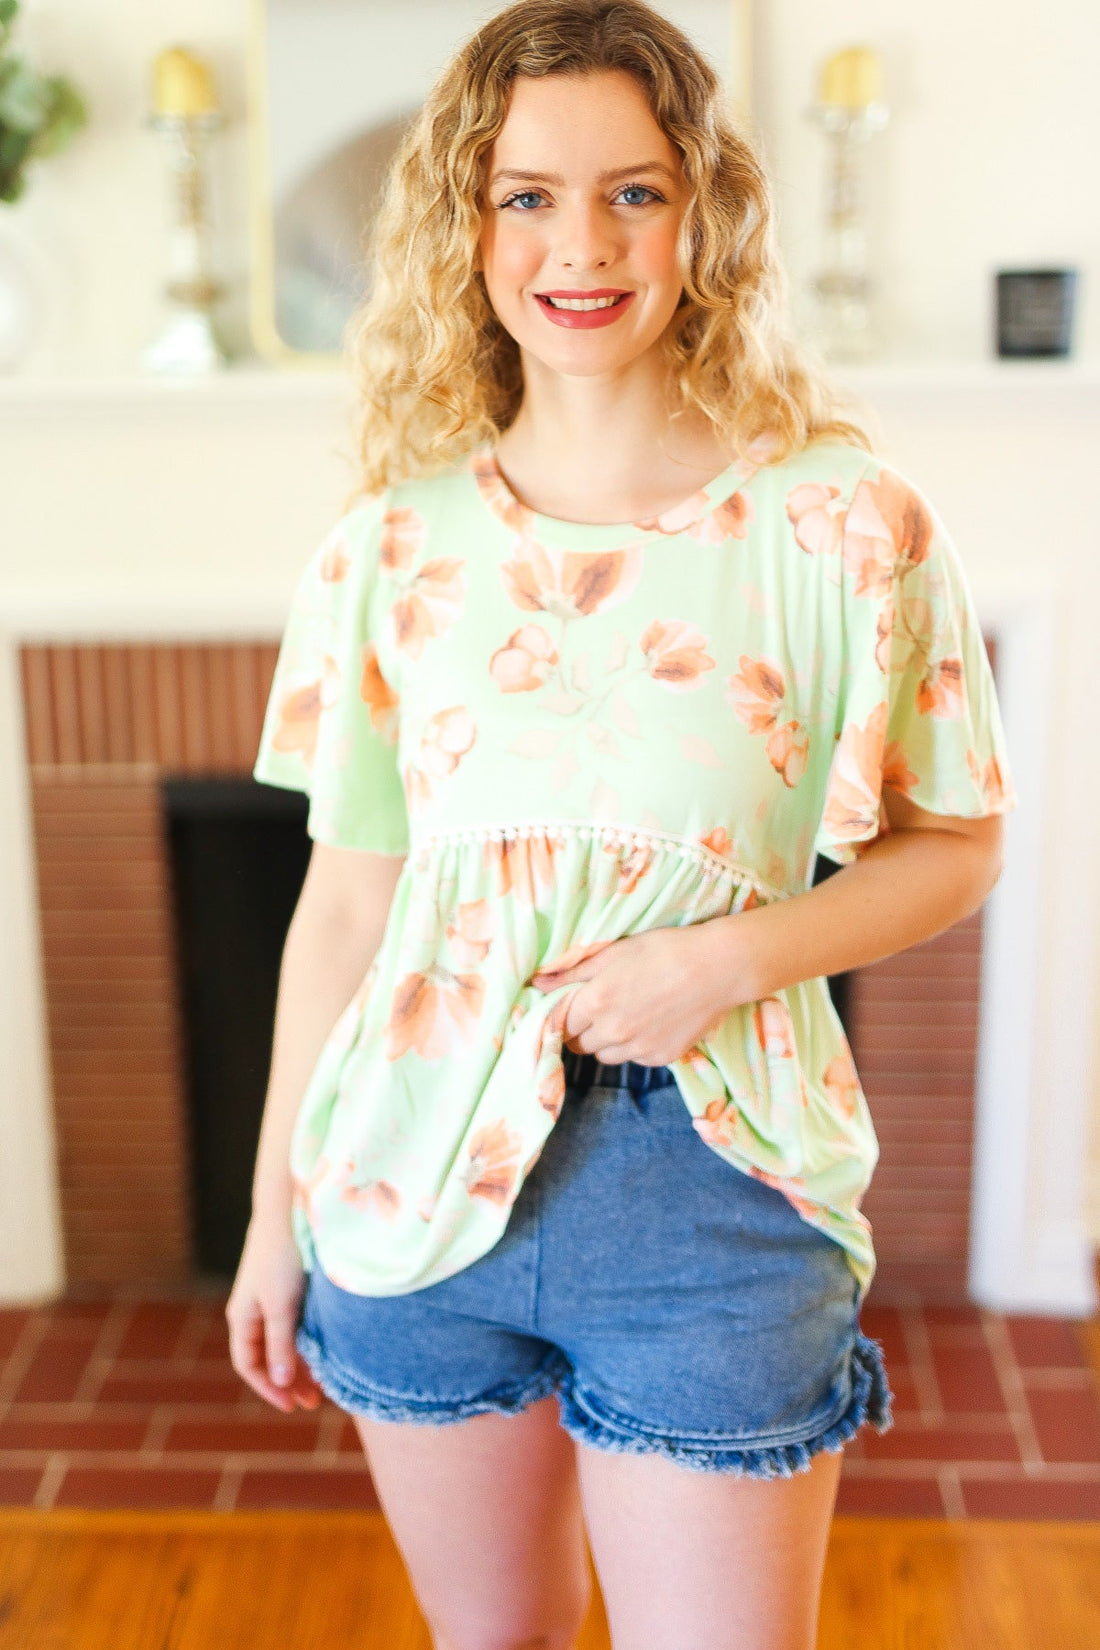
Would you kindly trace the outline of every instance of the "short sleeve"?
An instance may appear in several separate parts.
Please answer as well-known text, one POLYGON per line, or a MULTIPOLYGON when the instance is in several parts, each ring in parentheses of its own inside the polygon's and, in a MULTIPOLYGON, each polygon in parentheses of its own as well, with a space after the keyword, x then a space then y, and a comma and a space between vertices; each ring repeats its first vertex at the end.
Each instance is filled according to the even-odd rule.
POLYGON ((335 526, 314 553, 299 580, 285 628, 268 701, 254 773, 257 781, 307 793, 310 800, 307 828, 310 836, 322 844, 389 854, 404 854, 409 844, 407 815, 398 759, 399 698, 384 675, 375 639, 379 604, 377 572, 383 504, 381 496, 356 507, 335 526))
POLYGON ((875 462, 862 474, 846 512, 841 547, 840 594, 843 638, 837 725, 814 850, 843 865, 856 857, 855 845, 872 839, 879 833, 883 785, 892 787, 929 812, 971 818, 1008 812, 1017 805, 992 670, 967 578, 955 545, 928 499, 902 475, 875 462))

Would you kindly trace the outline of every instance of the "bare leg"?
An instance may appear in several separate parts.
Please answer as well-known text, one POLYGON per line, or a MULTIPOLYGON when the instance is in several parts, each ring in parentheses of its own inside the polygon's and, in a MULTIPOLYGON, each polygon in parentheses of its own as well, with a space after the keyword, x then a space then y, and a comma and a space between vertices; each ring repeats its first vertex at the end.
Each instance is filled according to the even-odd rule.
POLYGON ((614 1650, 793 1650, 813 1650, 827 1540, 841 1466, 840 1453, 819 1452, 809 1471, 786 1478, 763 1480, 692 1470, 653 1455, 618 1454, 583 1446, 578 1451, 579 1472, 592 1550, 607 1610, 614 1650))
POLYGON ((401 1553, 438 1650, 570 1650, 587 1611, 590 1581, 574 1446, 558 1425, 556 1400, 548 1396, 515 1416, 491 1413, 440 1426, 370 1421, 355 1417, 383 1510, 401 1553))

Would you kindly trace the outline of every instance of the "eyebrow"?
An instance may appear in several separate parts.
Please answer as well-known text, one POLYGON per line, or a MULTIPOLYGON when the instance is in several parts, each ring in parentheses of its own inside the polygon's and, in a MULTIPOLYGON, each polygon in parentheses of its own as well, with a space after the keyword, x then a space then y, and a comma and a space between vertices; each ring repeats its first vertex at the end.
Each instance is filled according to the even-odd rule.
MULTIPOLYGON (((600 174, 597 180, 600 184, 610 183, 620 178, 645 173, 659 172, 672 181, 676 181, 674 171, 662 162, 646 162, 617 169, 600 174)), ((503 169, 494 174, 489 182, 494 183, 504 179, 527 182, 539 182, 560 186, 564 185, 565 180, 559 175, 512 169, 503 169)))

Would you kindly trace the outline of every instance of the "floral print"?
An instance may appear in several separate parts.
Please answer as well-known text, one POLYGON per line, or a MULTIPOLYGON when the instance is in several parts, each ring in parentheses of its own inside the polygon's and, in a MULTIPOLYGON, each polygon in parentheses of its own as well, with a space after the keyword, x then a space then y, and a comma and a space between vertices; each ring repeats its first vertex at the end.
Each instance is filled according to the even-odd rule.
POLYGON ((478 1131, 470 1140, 468 1165, 463 1177, 470 1197, 481 1197, 497 1204, 511 1203, 517 1183, 522 1136, 509 1128, 503 1119, 478 1131))
MULTIPOLYGON (((488 449, 439 475, 393 488, 355 507, 327 535, 298 582, 272 688, 255 777, 309 793, 309 834, 321 843, 404 857, 383 939, 361 985, 324 1044, 301 1103, 291 1144, 294 1231, 303 1257, 366 1295, 416 1290, 474 1261, 497 1241, 564 1103, 563 1028, 574 984, 554 984, 570 965, 635 932, 696 924, 801 893, 820 853, 843 865, 886 830, 885 787, 934 812, 974 817, 1016 805, 991 672, 959 556, 932 506, 909 480, 853 446, 830 440, 777 463, 761 447, 673 509, 623 526, 554 522, 513 497, 488 449)), ((670 1065, 699 1141, 731 1166, 781 1190, 803 1217, 842 1245, 862 1290, 874 1274, 873 1242, 859 1206, 877 1154, 866 1098, 824 980, 813 978, 731 1010, 670 1065)))
POLYGON ((377 650, 372 643, 366 643, 362 650, 362 664, 360 682, 360 694, 369 709, 371 723, 388 745, 396 743, 399 719, 399 699, 383 676, 378 661, 377 650))
POLYGON ((809 754, 809 736, 804 726, 795 717, 780 723, 781 708, 787 692, 782 668, 774 661, 764 658, 754 659, 743 655, 740 660, 741 670, 729 678, 727 696, 737 715, 753 733, 767 734, 765 749, 768 760, 787 786, 792 788, 798 784, 806 770, 809 754))
POLYGON ((480 975, 472 973, 456 974, 438 965, 426 973, 413 973, 401 980, 392 999, 390 1017, 385 1028, 386 1055, 389 1060, 398 1060, 412 1048, 427 1062, 438 1061, 469 1044, 476 1031, 484 1000, 485 982, 480 975))
POLYGON ((441 635, 453 624, 461 612, 464 592, 462 563, 442 559, 426 566, 409 586, 407 593, 396 600, 390 610, 391 623, 397 646, 414 658, 419 658, 429 637, 441 635))
POLYGON ((566 621, 606 610, 625 601, 637 585, 644 563, 640 546, 629 547, 613 552, 590 554, 559 551, 531 540, 520 540, 510 561, 501 566, 501 577, 510 599, 521 609, 545 612, 566 621))
POLYGON ((706 651, 706 637, 698 627, 678 620, 667 622, 655 620, 647 628, 638 644, 646 658, 646 668, 651 678, 677 691, 684 691, 700 685, 702 673, 715 668, 715 661, 706 651))
POLYGON ((340 688, 340 672, 332 657, 324 656, 318 676, 299 685, 289 682, 278 703, 277 724, 272 733, 273 748, 282 752, 298 754, 306 766, 312 768, 314 762, 320 717, 323 708, 334 703, 340 688))
POLYGON ((476 735, 476 727, 466 707, 459 705, 437 712, 429 721, 421 738, 417 761, 409 764, 406 770, 405 780, 410 812, 433 796, 433 781, 445 778, 453 772, 460 761, 472 748, 476 735))
POLYGON ((492 654, 489 666, 490 673, 503 692, 528 692, 544 686, 549 669, 558 663, 559 655, 548 633, 539 625, 527 624, 512 633, 504 647, 498 649, 492 654))

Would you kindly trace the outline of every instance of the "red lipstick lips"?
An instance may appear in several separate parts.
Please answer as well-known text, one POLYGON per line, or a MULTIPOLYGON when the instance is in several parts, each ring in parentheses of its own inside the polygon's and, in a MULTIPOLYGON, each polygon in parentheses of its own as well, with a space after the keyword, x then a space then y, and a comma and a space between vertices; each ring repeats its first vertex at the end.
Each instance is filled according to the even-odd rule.
POLYGON ((609 325, 619 318, 633 301, 634 293, 620 289, 557 290, 534 295, 545 316, 556 325, 574 330, 588 330, 609 325), (556 308, 548 301, 552 298, 574 299, 617 298, 617 302, 601 309, 577 310, 556 308))

